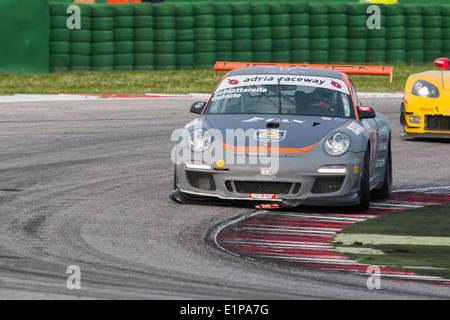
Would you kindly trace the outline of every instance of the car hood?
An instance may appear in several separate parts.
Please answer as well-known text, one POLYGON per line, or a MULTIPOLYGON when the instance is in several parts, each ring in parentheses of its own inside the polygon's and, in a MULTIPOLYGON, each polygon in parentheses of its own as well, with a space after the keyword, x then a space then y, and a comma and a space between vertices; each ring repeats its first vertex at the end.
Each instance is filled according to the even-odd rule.
POLYGON ((450 72, 448 71, 443 71, 442 73, 442 77, 443 87, 445 91, 450 90, 450 72))
POLYGON ((444 90, 450 90, 450 71, 446 71, 430 70, 432 71, 427 71, 416 74, 413 78, 414 81, 410 84, 413 85, 416 80, 424 80, 430 82, 435 85, 436 85, 439 90, 443 89, 444 90))
POLYGON ((203 118, 209 128, 213 128, 220 131, 223 138, 224 147, 228 147, 229 150, 234 150, 229 147, 248 147, 248 145, 263 147, 269 147, 278 141, 277 147, 293 150, 307 151, 337 127, 342 126, 352 120, 344 118, 338 118, 314 116, 255 114, 221 114, 219 115, 205 115, 203 118), (233 133, 236 137, 238 132, 243 132, 247 138, 246 140, 239 139, 226 139, 228 130, 228 136, 233 133))

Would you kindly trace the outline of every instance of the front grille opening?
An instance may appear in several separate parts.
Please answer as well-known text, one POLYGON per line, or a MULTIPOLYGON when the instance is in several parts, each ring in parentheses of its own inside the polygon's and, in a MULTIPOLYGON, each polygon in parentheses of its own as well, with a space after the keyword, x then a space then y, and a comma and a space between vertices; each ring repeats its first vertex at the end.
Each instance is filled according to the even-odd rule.
POLYGON ((211 174, 209 173, 201 172, 187 171, 186 174, 187 179, 190 185, 196 188, 211 190, 216 190, 216 186, 213 178, 211 174))
POLYGON ((313 193, 328 193, 335 192, 341 189, 345 177, 320 177, 316 179, 311 191, 313 193))
POLYGON ((231 181, 226 181, 225 184, 226 189, 230 192, 233 192, 233 189, 231 181))
POLYGON ((301 184, 300 183, 296 183, 294 187, 294 191, 293 192, 294 194, 298 194, 299 193, 301 188, 301 184))
POLYGON ((292 183, 278 182, 270 182, 248 181, 235 181, 234 183, 237 193, 248 193, 271 194, 286 194, 290 193, 292 187, 292 183))
POLYGON ((450 117, 441 115, 426 115, 425 120, 426 129, 431 130, 435 130, 450 131, 450 120, 449 122, 450 117))

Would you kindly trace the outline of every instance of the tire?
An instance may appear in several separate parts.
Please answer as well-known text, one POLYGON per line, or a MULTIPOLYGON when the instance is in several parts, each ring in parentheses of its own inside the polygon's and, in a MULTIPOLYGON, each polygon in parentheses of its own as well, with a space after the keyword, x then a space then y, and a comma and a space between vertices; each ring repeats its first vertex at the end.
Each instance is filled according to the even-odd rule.
POLYGON ((91 63, 91 56, 89 55, 83 55, 75 54, 71 54, 70 57, 70 67, 72 71, 75 67, 90 67, 91 63))
POLYGON ((134 31, 134 41, 153 41, 154 39, 154 32, 153 28, 135 28, 134 31))
POLYGON ((134 14, 134 8, 132 4, 120 4, 122 5, 117 5, 113 6, 114 16, 133 16, 134 14))
POLYGON ((68 54, 51 54, 50 57, 50 66, 57 67, 62 67, 69 66, 70 64, 70 55, 68 54))
POLYGON ((80 29, 82 30, 71 30, 70 35, 70 41, 73 42, 91 42, 91 38, 92 38, 91 34, 91 30, 86 30, 80 29))
POLYGON ((175 10, 175 16, 177 17, 181 17, 192 16, 194 13, 194 8, 192 4, 193 3, 187 2, 185 3, 177 3, 175 10))
POLYGON ((328 40, 328 39, 330 35, 329 27, 327 26, 310 26, 310 37, 311 39, 315 39, 328 40))
POLYGON ((310 50, 310 61, 311 63, 324 64, 328 63, 329 59, 329 54, 328 50, 310 50))
MULTIPOLYGON (((290 39, 291 37, 291 31, 290 27, 280 27, 274 26, 276 27, 272 27, 271 36, 272 39, 290 39)), ((236 28, 235 31, 237 31, 236 28)))
MULTIPOLYGON (((296 39, 292 39, 291 46, 291 50, 309 50, 310 46, 309 39, 301 38, 294 38, 296 39)), ((271 43, 270 41, 270 45, 271 47, 271 43)), ((261 51, 263 51, 262 49, 261 51)))
POLYGON ((100 3, 96 4, 92 4, 91 7, 91 16, 94 17, 113 17, 114 15, 114 7, 108 4, 104 3, 100 3))
POLYGON ((368 50, 366 56, 366 61, 369 62, 377 62, 381 63, 385 61, 386 59, 386 54, 385 50, 368 50))
POLYGON ((348 58, 350 62, 350 63, 357 64, 363 64, 366 62, 367 58, 367 53, 366 51, 356 50, 348 50, 348 58))
POLYGON ((114 30, 114 41, 133 41, 134 37, 134 29, 132 28, 117 28, 115 29, 114 30))
POLYGON ((94 55, 106 55, 113 54, 114 52, 114 42, 99 42, 97 43, 92 43, 91 46, 91 54, 94 55))
POLYGON ((74 55, 90 55, 91 53, 91 43, 89 42, 71 42, 70 45, 70 50, 71 56, 74 55))
POLYGON ((252 15, 252 27, 262 27, 271 25, 271 18, 270 14, 258 14, 256 15, 252 15))
POLYGON ((197 28, 215 28, 215 23, 216 25, 215 19, 215 15, 213 14, 207 14, 203 15, 194 15, 194 27, 197 28))
POLYGON ((114 41, 114 32, 111 30, 105 30, 103 31, 91 31, 91 42, 93 43, 106 42, 110 42, 114 41))
POLYGON ((328 12, 328 7, 326 3, 318 3, 312 2, 310 3, 309 4, 309 13, 312 14, 327 14, 328 12))
POLYGON ((173 17, 175 14, 176 9, 176 5, 172 3, 166 3, 162 4, 154 5, 153 10, 153 16, 168 16, 173 17))
POLYGON ((136 28, 153 28, 154 24, 153 16, 135 16, 134 18, 133 27, 136 28))
POLYGON ((273 62, 282 63, 289 63, 291 60, 291 51, 289 50, 285 50, 287 51, 272 51, 272 60, 273 62))
POLYGON ((114 18, 112 17, 95 17, 91 18, 91 29, 94 30, 107 30, 105 31, 112 30, 114 27, 114 18))
POLYGON ((68 41, 51 41, 49 46, 50 54, 69 54, 71 51, 71 46, 70 48, 71 43, 68 41))
POLYGON ((233 15, 233 27, 238 28, 251 27, 252 25, 252 16, 249 14, 236 14, 238 15, 233 15))
POLYGON ((71 34, 69 29, 65 28, 53 28, 51 29, 50 30, 50 41, 70 41, 71 34))
POLYGON ((117 28, 133 28, 134 26, 134 17, 132 16, 118 16, 114 17, 114 27, 117 28))
POLYGON ((134 53, 134 42, 132 41, 115 41, 114 44, 114 53, 117 54, 121 54, 134 53))
POLYGON ((364 156, 364 161, 363 165, 361 169, 360 178, 360 203, 352 208, 356 211, 365 211, 369 209, 370 201, 370 181, 369 183, 370 174, 369 170, 370 164, 370 151, 371 150, 367 149, 364 156))
POLYGON ((133 3, 132 8, 133 6, 134 12, 134 16, 152 16, 153 14, 153 4, 151 3, 133 3))

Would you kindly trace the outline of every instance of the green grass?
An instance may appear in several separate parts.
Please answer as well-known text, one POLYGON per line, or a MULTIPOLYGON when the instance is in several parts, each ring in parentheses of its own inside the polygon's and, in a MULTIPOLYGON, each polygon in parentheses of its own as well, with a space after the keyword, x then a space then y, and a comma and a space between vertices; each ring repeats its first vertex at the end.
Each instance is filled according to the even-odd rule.
MULTIPOLYGON (((19 94, 51 94, 66 93, 89 94, 106 94, 110 93, 121 94, 140 94, 153 93, 176 94, 203 93, 211 93, 225 72, 220 72, 215 79, 213 75, 213 69, 205 69, 164 71, 121 71, 99 72, 83 72, 79 71, 33 74, 22 74, 0 73, 0 94, 4 95, 19 94)), ((402 92, 408 75, 419 72, 437 68, 432 65, 415 66, 411 65, 394 66, 393 82, 389 83, 388 77, 360 76, 352 76, 357 92, 402 92)))
POLYGON ((358 260, 359 262, 373 265, 388 266, 395 270, 411 271, 419 275, 439 276, 450 280, 450 245, 438 244, 437 240, 426 241, 427 238, 416 238, 420 237, 436 237, 450 243, 450 204, 430 206, 388 214, 354 224, 342 230, 336 238, 334 244, 337 249, 344 252, 349 258, 358 260), (409 244, 405 243, 395 243, 395 239, 390 243, 383 243, 379 241, 369 242, 364 235, 413 236, 418 243, 409 244), (354 253, 347 253, 348 248, 368 248, 384 252, 379 254, 370 251, 366 254, 354 253), (352 239, 353 243, 341 243, 340 238, 352 239))
POLYGON ((109 93, 124 94, 135 94, 158 93, 177 94, 200 93, 210 93, 215 87, 219 79, 213 77, 213 70, 202 70, 153 71, 109 71, 87 72, 78 71, 34 74, 22 74, 0 73, 0 94, 52 94, 65 93, 88 94, 105 94, 109 93))

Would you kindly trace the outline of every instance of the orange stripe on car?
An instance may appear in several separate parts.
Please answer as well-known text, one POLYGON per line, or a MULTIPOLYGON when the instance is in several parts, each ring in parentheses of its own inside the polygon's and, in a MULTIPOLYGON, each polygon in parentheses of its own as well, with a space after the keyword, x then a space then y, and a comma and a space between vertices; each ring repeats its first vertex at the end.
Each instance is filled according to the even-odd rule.
POLYGON ((291 153, 305 153, 311 150, 316 144, 301 148, 282 148, 260 147, 250 147, 246 146, 244 147, 236 146, 232 146, 227 144, 223 142, 221 142, 224 149, 229 151, 240 152, 270 152, 291 153))

